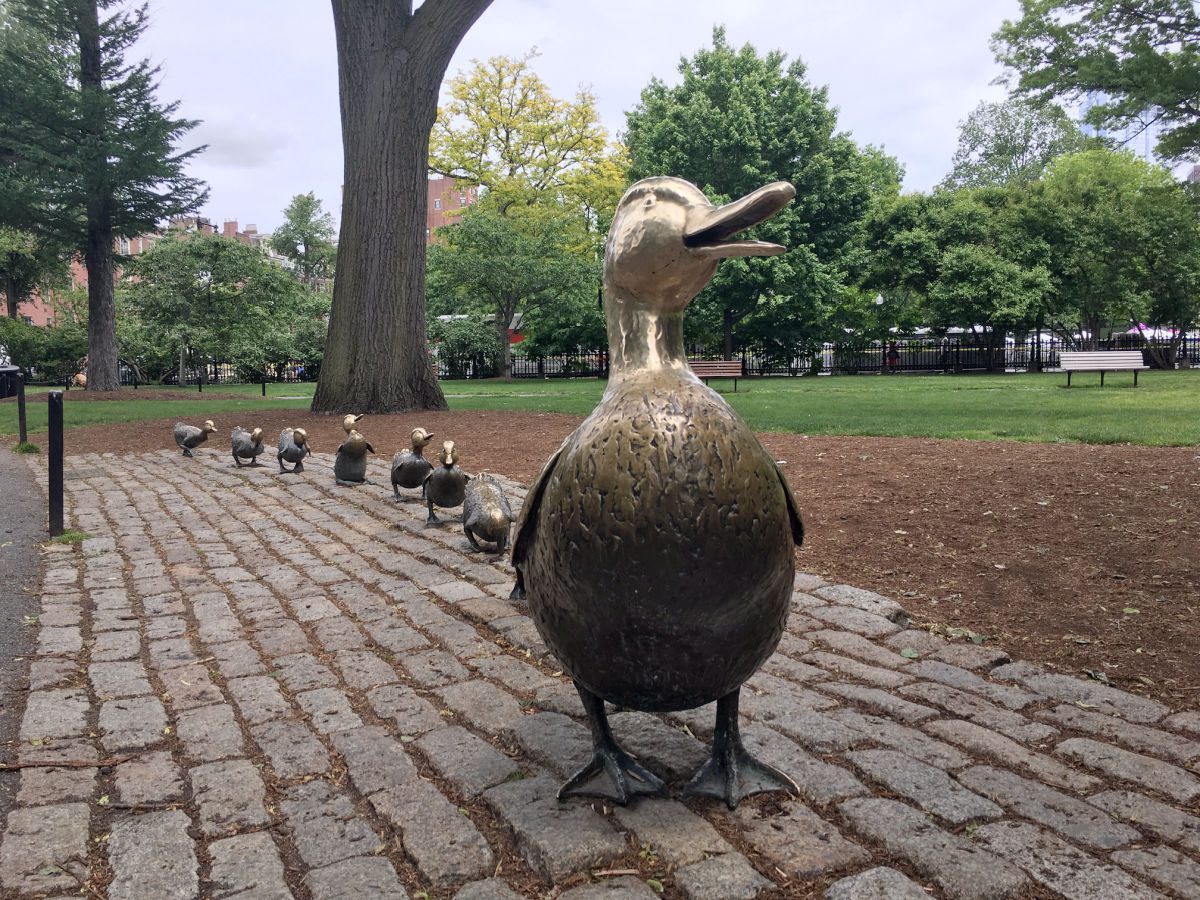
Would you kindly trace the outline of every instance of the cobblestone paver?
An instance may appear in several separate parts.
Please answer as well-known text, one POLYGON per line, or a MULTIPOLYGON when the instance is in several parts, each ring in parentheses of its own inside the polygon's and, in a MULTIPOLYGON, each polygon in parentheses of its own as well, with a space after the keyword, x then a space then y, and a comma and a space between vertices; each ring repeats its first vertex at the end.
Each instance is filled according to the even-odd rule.
MULTIPOLYGON (((628 808, 554 798, 560 780, 586 760, 591 743, 578 698, 519 607, 507 601, 513 578, 506 560, 471 551, 458 523, 427 529, 416 497, 393 500, 384 462, 371 463, 372 484, 350 489, 334 485, 328 455, 315 455, 303 476, 277 476, 270 467, 234 470, 225 455, 204 450, 193 461, 168 453, 73 456, 66 472, 70 524, 90 535, 79 547, 51 546, 46 554, 38 634, 18 744, 4 755, 18 800, 0 836, 0 896, 143 898, 679 898, 827 898, 1192 897, 1200 894, 1200 714, 1012 659, 999 648, 949 642, 912 628, 899 604, 870 592, 797 574, 792 619, 779 651, 743 690, 744 735, 751 750, 796 778, 801 796, 752 798, 733 813, 716 803, 680 799, 680 788, 703 758, 714 715, 711 707, 661 716, 619 711, 611 719, 619 739, 671 785, 672 798, 645 798, 628 808)), ((505 483, 515 509, 525 490, 505 483)))

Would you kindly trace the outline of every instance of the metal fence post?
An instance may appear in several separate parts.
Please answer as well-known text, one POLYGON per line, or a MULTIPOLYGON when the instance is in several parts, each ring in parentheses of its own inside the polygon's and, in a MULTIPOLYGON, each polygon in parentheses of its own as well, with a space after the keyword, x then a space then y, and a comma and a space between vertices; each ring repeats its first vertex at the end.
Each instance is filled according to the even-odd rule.
POLYGON ((51 391, 48 398, 49 434, 48 484, 49 502, 49 532, 51 537, 59 537, 65 528, 63 522, 64 514, 63 491, 64 487, 63 393, 59 391, 51 391))
POLYGON ((19 426, 19 440, 21 444, 27 444, 27 424, 25 382, 24 373, 18 373, 17 377, 18 381, 17 388, 17 399, 19 426))
POLYGON ((261 383, 261 387, 262 397, 266 398, 267 394, 267 383, 264 378, 261 383))

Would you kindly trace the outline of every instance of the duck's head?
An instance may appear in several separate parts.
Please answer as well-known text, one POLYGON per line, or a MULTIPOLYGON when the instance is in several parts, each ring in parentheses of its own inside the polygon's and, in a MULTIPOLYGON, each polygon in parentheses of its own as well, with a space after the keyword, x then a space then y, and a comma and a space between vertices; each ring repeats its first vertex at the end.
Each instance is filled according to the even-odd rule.
POLYGON ((353 429, 355 424, 363 418, 363 415, 359 415, 347 414, 343 420, 343 428, 348 435, 353 429))
POLYGON ((425 431, 427 430, 419 427, 412 430, 411 435, 411 443, 413 450, 423 449, 430 441, 434 437, 434 433, 425 431))
POLYGON ((263 429, 260 427, 255 427, 251 433, 250 436, 252 443, 257 445, 262 442, 263 434, 263 429))
POLYGON ((302 428, 295 428, 292 433, 293 442, 298 446, 305 444, 307 440, 307 436, 306 431, 302 428))
POLYGON ((755 240, 731 240, 736 234, 775 215, 795 196, 795 188, 787 182, 774 182, 723 206, 714 206, 694 184, 675 177, 655 177, 639 181, 629 188, 621 199, 609 233, 605 257, 605 280, 608 291, 623 300, 660 312, 681 312, 713 276, 720 259, 741 256, 767 256, 785 253, 784 246, 755 240))
POLYGON ((206 433, 216 433, 217 430, 213 421, 211 420, 206 420, 202 427, 202 431, 206 433))
POLYGON ((441 449, 439 456, 441 462, 444 466, 451 467, 457 463, 457 457, 455 445, 453 441, 448 440, 443 443, 442 451, 441 449))

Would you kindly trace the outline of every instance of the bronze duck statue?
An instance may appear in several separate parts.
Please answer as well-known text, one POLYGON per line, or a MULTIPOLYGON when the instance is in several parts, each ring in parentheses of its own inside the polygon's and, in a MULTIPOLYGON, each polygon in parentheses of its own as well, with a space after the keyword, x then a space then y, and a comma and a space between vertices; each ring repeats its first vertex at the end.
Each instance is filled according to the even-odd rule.
POLYGON ((423 449, 435 435, 419 427, 412 430, 410 437, 411 450, 396 452, 391 465, 391 480, 396 500, 400 499, 399 488, 424 488, 425 481, 433 467, 431 462, 423 456, 423 449))
POLYGON ((470 544, 475 550, 483 552, 484 548, 477 542, 481 539, 494 545, 493 552, 501 553, 507 548, 513 517, 509 503, 498 481, 489 473, 480 473, 467 483, 463 505, 464 532, 470 544))
POLYGON ((721 798, 732 808, 748 794, 777 789, 797 791, 791 778, 752 757, 742 744, 738 722, 739 686, 775 651, 789 612, 796 548, 804 531, 792 493, 776 463, 739 416, 691 372, 684 350, 683 309, 711 279, 721 258, 782 254, 783 246, 755 241, 730 241, 731 236, 776 214, 796 195, 788 182, 773 183, 717 208, 690 182, 661 176, 637 182, 624 194, 610 230, 603 269, 611 375, 598 407, 551 457, 527 496, 511 554, 517 575, 514 598, 525 598, 539 634, 573 679, 591 723, 594 758, 562 787, 558 796, 599 796, 623 805, 634 795, 663 793, 666 785, 621 748, 610 731, 603 702, 649 712, 687 709, 718 701, 712 756, 688 783, 687 792, 721 798))
POLYGON ((277 459, 281 474, 298 473, 303 472, 303 459, 312 453, 305 429, 301 428, 285 428, 280 434, 278 441, 278 448, 277 459), (294 464, 292 469, 285 469, 284 461, 294 464))
POLYGON ((258 427, 249 432, 240 426, 235 426, 231 432, 231 451, 235 464, 239 468, 243 466, 242 460, 247 458, 250 462, 246 465, 257 467, 261 465, 256 458, 264 452, 265 448, 262 441, 263 429, 258 427))
POLYGON ((458 466, 454 441, 444 441, 439 457, 441 465, 432 468, 423 484, 428 511, 427 525, 439 524, 439 520, 434 511, 435 504, 444 508, 454 507, 463 503, 467 483, 470 477, 458 466))
POLYGON ((194 426, 181 422, 177 423, 174 427, 174 440, 181 449, 184 456, 189 457, 193 456, 192 450, 196 449, 207 440, 208 434, 218 432, 212 420, 206 420, 201 427, 194 426))
POLYGON ((336 483, 345 486, 353 486, 366 483, 367 461, 366 454, 375 452, 371 445, 360 432, 351 427, 344 442, 338 447, 333 465, 336 483))

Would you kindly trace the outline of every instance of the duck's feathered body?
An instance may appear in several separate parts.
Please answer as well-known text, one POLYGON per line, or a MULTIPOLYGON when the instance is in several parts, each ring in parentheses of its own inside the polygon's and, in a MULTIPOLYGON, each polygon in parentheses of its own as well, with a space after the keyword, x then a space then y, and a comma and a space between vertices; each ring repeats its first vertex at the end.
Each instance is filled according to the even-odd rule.
POLYGON ((435 524, 439 521, 434 511, 435 505, 445 508, 452 508, 462 504, 465 497, 466 485, 471 477, 458 466, 454 441, 445 441, 439 456, 441 464, 432 468, 424 483, 424 489, 428 511, 427 524, 435 524))
POLYGON ((366 483, 367 463, 366 453, 375 453, 374 449, 361 433, 351 428, 346 439, 339 447, 335 456, 334 465, 335 480, 338 484, 351 485, 366 483))
POLYGON ((192 450, 197 448, 207 440, 208 434, 217 432, 213 420, 206 420, 203 426, 199 427, 180 422, 175 425, 173 434, 176 443, 181 449, 184 456, 193 457, 192 450))
POLYGON ((513 520, 510 506, 502 488, 491 474, 481 473, 467 482, 463 504, 464 532, 473 548, 482 551, 478 539, 494 544, 494 552, 501 553, 506 549, 513 520))
POLYGON ((391 466, 391 480, 396 498, 400 497, 399 488, 415 488, 423 486, 433 467, 432 463, 423 456, 423 450, 434 435, 421 428, 415 428, 410 435, 411 445, 410 449, 401 451, 394 455, 391 466))
POLYGON ((307 440, 306 430, 299 428, 285 428, 280 434, 278 441, 278 449, 277 458, 281 473, 299 473, 303 471, 303 459, 312 452, 307 440), (284 467, 285 462, 292 464, 293 468, 289 470, 284 467))
POLYGON ((231 452, 235 463, 239 468, 243 465, 242 460, 250 460, 249 465, 258 467, 257 457, 265 451, 265 447, 262 441, 262 428, 256 428, 250 431, 236 425, 231 432, 231 452))
POLYGON ((739 416, 691 372, 683 347, 683 310, 712 277, 721 258, 782 253, 780 245, 727 239, 780 210, 796 193, 788 183, 774 183, 722 207, 714 207, 694 185, 674 178, 653 178, 634 184, 621 200, 609 233, 604 275, 611 375, 601 403, 548 462, 527 496, 511 557, 518 575, 513 597, 525 599, 540 635, 574 680, 591 721, 595 756, 559 793, 602 796, 624 804, 632 794, 663 792, 665 784, 619 748, 607 723, 603 701, 646 711, 679 710, 718 700, 713 755, 688 786, 692 793, 722 797, 732 807, 747 793, 796 787, 786 775, 753 759, 741 743, 737 715, 739 687, 776 648, 788 615, 794 570, 793 552, 804 532, 790 491, 774 460, 739 416))

